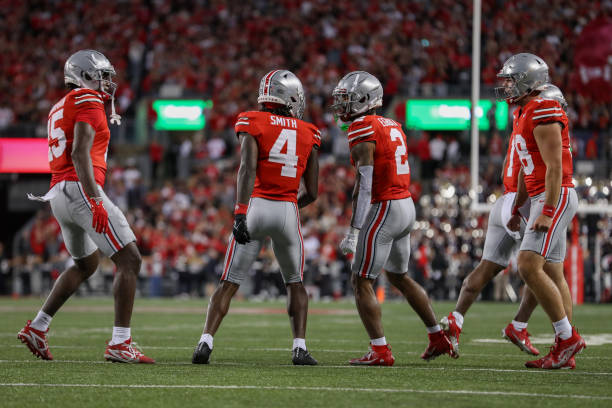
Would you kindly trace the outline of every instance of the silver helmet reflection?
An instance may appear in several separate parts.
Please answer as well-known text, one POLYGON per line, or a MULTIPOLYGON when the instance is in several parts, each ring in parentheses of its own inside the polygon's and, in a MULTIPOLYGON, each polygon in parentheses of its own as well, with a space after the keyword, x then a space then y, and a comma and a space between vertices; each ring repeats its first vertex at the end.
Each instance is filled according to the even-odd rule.
POLYGON ((332 92, 333 102, 332 109, 334 113, 344 121, 353 119, 367 112, 372 109, 382 106, 383 90, 381 83, 374 75, 364 71, 353 71, 343 77, 339 82, 332 92))
POLYGON ((496 97, 500 100, 506 100, 514 104, 535 90, 540 90, 540 87, 549 82, 548 65, 539 57, 533 54, 527 53, 520 53, 512 56, 504 63, 502 69, 498 72, 497 77, 505 81, 503 86, 495 88, 496 97))
POLYGON ((562 92, 558 87, 552 84, 547 84, 541 87, 539 97, 543 99, 549 99, 558 101, 563 109, 563 110, 567 111, 568 105, 567 101, 566 101, 562 92))
POLYGON ((274 70, 269 72, 261 79, 259 90, 258 103, 266 103, 266 102, 279 104, 287 107, 291 115, 296 118, 302 119, 305 109, 305 99, 303 87, 301 82, 297 76, 288 70, 274 70))
POLYGON ((67 60, 64 67, 64 81, 66 85, 71 84, 83 88, 97 90, 109 95, 113 95, 117 87, 116 83, 112 81, 112 77, 116 74, 115 70, 108 59, 100 52, 93 50, 80 50, 70 56, 67 60))

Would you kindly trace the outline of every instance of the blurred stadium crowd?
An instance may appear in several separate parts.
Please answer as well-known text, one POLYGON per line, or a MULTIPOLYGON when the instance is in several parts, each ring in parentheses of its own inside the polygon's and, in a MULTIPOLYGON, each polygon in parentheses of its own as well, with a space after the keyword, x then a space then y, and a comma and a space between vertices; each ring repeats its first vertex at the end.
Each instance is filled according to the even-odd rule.
MULTIPOLYGON (((349 145, 328 109, 332 89, 343 74, 356 68, 372 72, 384 85, 386 114, 403 122, 406 98, 469 96, 471 59, 471 0, 401 1, 225 1, 133 0, 105 2, 103 7, 88 1, 0 1, 0 133, 4 136, 35 135, 46 137, 46 119, 50 106, 64 95, 62 68, 68 55, 80 48, 100 49, 111 61, 117 70, 119 112, 129 120, 135 118, 137 102, 162 95, 197 96, 213 100, 214 108, 208 112, 205 132, 188 137, 153 134, 143 161, 122 153, 124 147, 114 143, 105 191, 125 212, 137 236, 144 259, 140 291, 146 295, 208 295, 218 278, 231 228, 237 160, 233 122, 240 111, 254 109, 259 80, 273 66, 293 70, 303 82, 307 99, 306 119, 318 125, 324 137, 319 200, 301 212, 306 253, 305 279, 312 296, 337 298, 348 294, 349 262, 336 247, 348 225, 354 173, 347 159, 349 145)), ((472 270, 480 258, 489 215, 469 212, 469 139, 466 132, 422 132, 407 129, 418 223, 412 236, 411 274, 437 299, 456 297, 463 277, 472 270)), ((573 78, 574 43, 582 28, 596 18, 612 17, 612 1, 483 0, 482 84, 485 92, 495 85, 495 75, 502 62, 513 53, 527 51, 540 55, 550 66, 552 82, 560 86, 569 104, 575 159, 611 162, 610 104, 578 93, 573 78)), ((11 256, 0 249, 1 292, 39 292, 45 290, 70 261, 62 243, 58 227, 47 209, 42 210, 16 235, 11 256)), ((608 275, 612 272, 612 222, 609 217, 580 216, 580 238, 585 248, 586 298, 594 298, 591 277, 597 261, 608 275), (594 248, 597 234, 603 244, 601 261, 588 255, 594 248)), ((500 176, 507 135, 494 130, 480 134, 482 201, 492 202, 501 193, 500 176)), ((245 292, 259 297, 276 296, 285 292, 270 249, 266 248, 253 270, 254 279, 246 285, 245 292)), ((579 193, 584 203, 608 199, 611 187, 608 172, 605 185, 577 175, 579 193)), ((107 259, 88 289, 96 293, 108 293, 114 268, 107 259)), ((498 298, 504 298, 507 279, 516 290, 520 284, 512 269, 500 278, 498 298)))

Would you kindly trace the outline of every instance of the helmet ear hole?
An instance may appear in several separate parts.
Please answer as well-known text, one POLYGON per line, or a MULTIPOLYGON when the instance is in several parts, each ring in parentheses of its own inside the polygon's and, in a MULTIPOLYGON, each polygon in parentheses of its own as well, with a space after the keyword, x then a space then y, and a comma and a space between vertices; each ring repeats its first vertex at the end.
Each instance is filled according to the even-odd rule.
POLYGON ((291 100, 293 102, 297 102, 297 101, 292 95, 291 100))
POLYGON ((362 97, 359 101, 359 103, 364 103, 366 100, 366 96, 362 97))
POLYGON ((84 72, 83 71, 82 75, 84 78, 85 79, 89 81, 93 80, 92 79, 90 75, 88 73, 84 72))

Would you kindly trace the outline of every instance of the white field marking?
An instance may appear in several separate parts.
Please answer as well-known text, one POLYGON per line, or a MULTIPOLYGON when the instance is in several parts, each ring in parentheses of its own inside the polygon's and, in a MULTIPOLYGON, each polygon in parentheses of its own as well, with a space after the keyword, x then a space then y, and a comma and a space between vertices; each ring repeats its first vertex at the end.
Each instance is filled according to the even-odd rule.
MULTIPOLYGON (((584 335, 582 336, 587 344, 587 347, 592 346, 599 346, 603 345, 612 344, 612 333, 600 333, 602 334, 584 335)), ((530 339, 532 343, 541 344, 551 344, 554 342, 554 338, 549 335, 539 335, 537 336, 531 336, 530 339)), ((470 342, 483 343, 490 343, 501 344, 509 342, 502 338, 485 338, 481 339, 474 339, 470 342)))
MULTIPOLYGON (((422 370, 449 371, 486 372, 507 373, 540 374, 550 375, 559 374, 567 375, 608 376, 612 376, 612 372, 591 372, 560 370, 511 369, 477 368, 451 367, 427 366, 403 366, 381 367, 352 366, 347 363, 346 365, 318 365, 310 368, 313 369, 326 369, 330 368, 339 369, 359 369, 382 370, 422 370)), ((113 364, 103 360, 59 360, 45 361, 36 359, 30 360, 0 360, 0 364, 24 363, 45 364, 113 364)), ((213 362, 212 365, 225 366, 257 367, 262 368, 262 364, 253 363, 231 362, 213 362)), ((156 362, 155 365, 162 366, 192 366, 193 364, 187 360, 182 362, 156 362)), ((271 364, 264 367, 269 368, 292 368, 297 366, 290 364, 271 364)))
POLYGON ((218 389, 245 390, 258 389, 272 390, 311 391, 348 392, 385 393, 405 393, 438 394, 474 395, 497 396, 533 397, 540 398, 563 398, 597 400, 612 400, 611 396, 601 396, 574 394, 549 394, 497 391, 461 390, 436 390, 381 388, 353 388, 349 387, 285 386, 241 385, 213 385, 191 384, 178 385, 150 384, 56 384, 46 383, 42 384, 32 383, 0 383, 0 386, 7 387, 42 387, 87 388, 116 388, 139 389, 218 389))
MULTIPOLYGON (((581 375, 604 376, 612 376, 612 372, 587 372, 563 370, 551 370, 519 369, 505 369, 483 368, 474 368, 454 367, 448 366, 444 367, 434 366, 436 367, 410 366, 394 366, 390 367, 377 367, 373 369, 396 369, 425 370, 448 371, 478 371, 504 373, 520 373, 527 374, 531 373, 538 374, 547 374, 562 373, 570 375, 581 375)), ((367 367, 371 369, 374 367, 362 366, 353 366, 346 364, 348 365, 326 365, 317 366, 315 367, 356 369, 363 369, 367 367)), ((293 367, 293 365, 285 364, 287 365, 279 365, 282 367, 293 367)))

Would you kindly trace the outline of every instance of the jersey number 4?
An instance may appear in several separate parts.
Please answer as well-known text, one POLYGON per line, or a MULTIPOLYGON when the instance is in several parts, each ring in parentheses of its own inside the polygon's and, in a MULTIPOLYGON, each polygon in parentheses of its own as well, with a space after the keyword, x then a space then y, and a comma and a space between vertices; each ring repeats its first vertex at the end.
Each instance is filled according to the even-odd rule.
POLYGON ((63 107, 53 113, 49 119, 48 124, 48 133, 49 145, 48 158, 49 162, 53 161, 55 158, 59 158, 64 152, 66 147, 66 140, 65 133, 60 127, 56 127, 56 122, 63 118, 64 109, 63 107))
POLYGON ((396 171, 398 175, 409 174, 410 171, 407 154, 407 150, 403 135, 399 130, 395 128, 391 128, 390 133, 390 137, 392 141, 400 141, 401 145, 397 146, 395 153, 396 171))
POLYGON ((268 161, 275 163, 279 163, 283 164, 281 171, 281 176, 295 178, 297 175, 298 156, 296 154, 296 144, 297 130, 293 129, 283 129, 270 150, 268 161), (286 144, 286 153, 281 153, 281 152, 286 144))

